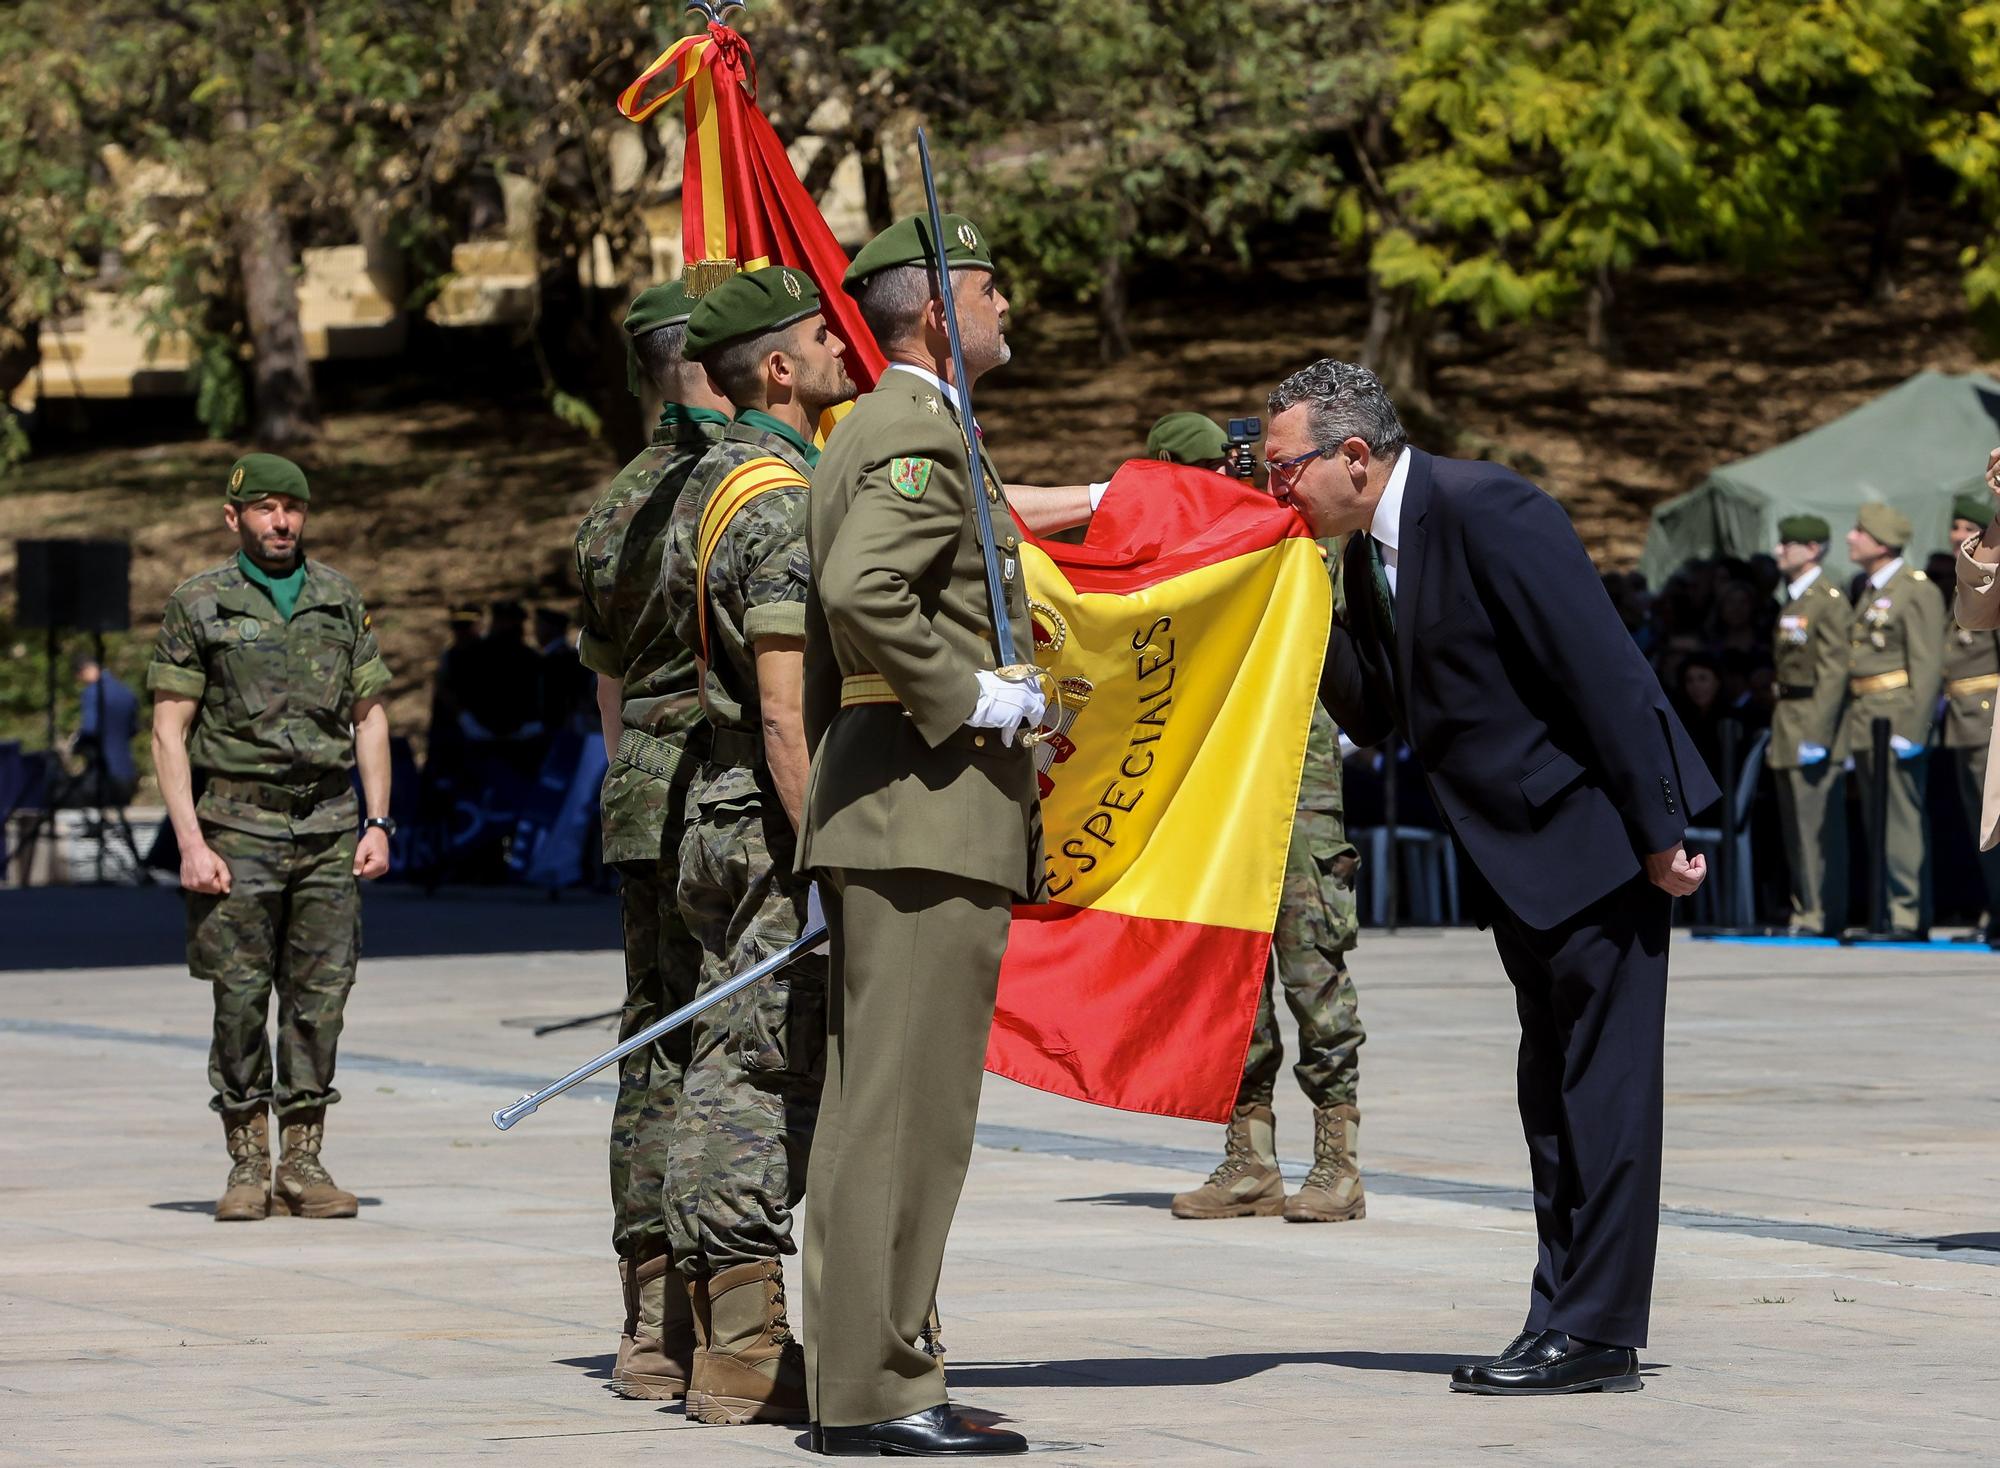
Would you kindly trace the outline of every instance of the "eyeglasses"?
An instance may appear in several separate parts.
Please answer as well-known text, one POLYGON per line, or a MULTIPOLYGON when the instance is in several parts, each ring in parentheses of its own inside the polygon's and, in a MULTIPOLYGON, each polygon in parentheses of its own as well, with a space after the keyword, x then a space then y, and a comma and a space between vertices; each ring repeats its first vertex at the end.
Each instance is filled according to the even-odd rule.
POLYGON ((1267 484, 1272 496, 1281 501, 1287 501, 1306 465, 1332 451, 1324 446, 1290 459, 1277 462, 1266 460, 1267 484))

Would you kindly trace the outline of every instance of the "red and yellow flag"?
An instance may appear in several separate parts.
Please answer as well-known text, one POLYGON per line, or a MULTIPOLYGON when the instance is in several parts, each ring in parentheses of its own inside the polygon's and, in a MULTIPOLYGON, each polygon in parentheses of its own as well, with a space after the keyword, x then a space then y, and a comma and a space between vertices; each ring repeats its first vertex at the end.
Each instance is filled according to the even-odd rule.
POLYGON ((1211 471, 1140 461, 1118 472, 1082 546, 1035 542, 1023 550, 1038 658, 1064 685, 1063 706, 1046 717, 1052 736, 1038 747, 1050 901, 1015 911, 986 1064, 992 1072, 1060 1095, 1125 1109, 1225 1122, 1236 1098, 1269 953, 1331 608, 1330 583, 1322 553, 1299 516, 1248 485, 1211 471))
POLYGON ((619 95, 618 110, 633 122, 645 122, 676 96, 683 98, 687 136, 683 174, 683 242, 685 263, 732 261, 745 271, 777 263, 803 270, 815 281, 831 329, 847 345, 846 366, 861 390, 870 388, 886 363, 842 282, 849 261, 798 177, 773 129, 756 105, 756 67, 748 43, 731 27, 711 22, 704 33, 678 40, 619 95))

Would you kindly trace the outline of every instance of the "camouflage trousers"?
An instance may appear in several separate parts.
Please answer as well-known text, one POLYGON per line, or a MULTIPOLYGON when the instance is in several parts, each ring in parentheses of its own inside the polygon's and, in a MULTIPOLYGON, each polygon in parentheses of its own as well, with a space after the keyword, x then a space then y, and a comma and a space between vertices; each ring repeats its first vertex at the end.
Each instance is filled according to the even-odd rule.
POLYGON ((186 893, 189 971, 213 987, 214 1022, 209 1064, 212 1110, 233 1111, 271 1104, 279 1117, 339 1101, 333 1082, 337 1047, 360 947, 360 897, 353 867, 357 837, 352 831, 274 838, 206 824, 203 837, 231 871, 231 890, 221 895, 186 893), (266 1030, 273 988, 279 997, 275 1062, 266 1030))
MULTIPOLYGON (((683 1028, 628 1056, 621 1065, 609 1147, 614 1249, 621 1258, 640 1265, 669 1252, 665 1188, 677 1101, 688 1056, 689 1032, 683 1028)), ((624 1040, 692 999, 699 978, 702 956, 680 915, 677 895, 679 864, 678 855, 655 862, 625 861, 618 863, 627 988, 618 1035, 624 1040)), ((678 839, 681 822, 670 825, 669 836, 678 839)))
MULTIPOLYGON (((749 987, 695 1020, 669 1161, 668 1224, 676 1264, 692 1278, 794 1251, 791 1214, 803 1193, 824 1068, 826 959, 817 954, 749 987)), ((707 990, 794 942, 802 930, 807 884, 792 874, 796 838, 775 797, 753 796, 698 805, 681 848, 680 909, 702 950, 701 990, 707 990)))
POLYGON ((1367 1036, 1358 1015, 1356 990, 1343 960, 1356 943, 1358 923, 1354 878, 1360 862, 1334 813, 1300 810, 1293 829, 1273 943, 1272 962, 1265 978, 1237 1105, 1271 1105, 1284 1053, 1272 994, 1274 976, 1298 1024, 1301 1053, 1293 1070, 1304 1094, 1315 1108, 1358 1104, 1358 1049, 1367 1036))

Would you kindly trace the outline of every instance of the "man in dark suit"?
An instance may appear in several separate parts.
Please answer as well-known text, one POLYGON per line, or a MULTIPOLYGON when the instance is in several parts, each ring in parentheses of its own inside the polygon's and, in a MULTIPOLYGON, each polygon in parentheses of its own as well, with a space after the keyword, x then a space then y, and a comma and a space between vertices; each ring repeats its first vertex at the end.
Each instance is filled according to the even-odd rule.
POLYGON ((1292 375, 1271 397, 1267 456, 1273 494, 1297 507, 1319 537, 1343 535, 1348 611, 1332 625, 1320 698, 1357 745, 1375 744, 1397 730, 1417 752, 1439 812, 1494 893, 1490 925, 1521 1016, 1518 1098, 1530 1156, 1540 1246, 1524 1331, 1499 1357, 1455 1370, 1452 1388, 1495 1395, 1638 1389, 1636 1349, 1645 1345, 1657 1238, 1662 1116, 1662 1049, 1671 899, 1695 891, 1706 869, 1681 846, 1688 819, 1721 794, 1624 627, 1563 510, 1539 489, 1500 465, 1439 459, 1409 446, 1393 405, 1372 372, 1327 359, 1292 375))

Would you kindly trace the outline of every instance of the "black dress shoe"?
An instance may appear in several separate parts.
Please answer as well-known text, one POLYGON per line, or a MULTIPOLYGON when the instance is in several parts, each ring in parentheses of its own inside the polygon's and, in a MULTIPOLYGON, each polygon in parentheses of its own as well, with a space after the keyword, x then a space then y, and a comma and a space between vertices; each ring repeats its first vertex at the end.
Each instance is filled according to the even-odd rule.
POLYGON ((1620 1392, 1640 1390, 1641 1386, 1634 1349, 1598 1344, 1573 1338, 1559 1331, 1545 1330, 1515 1354, 1454 1371, 1451 1390, 1478 1394, 1532 1396, 1598 1391, 1620 1392))
POLYGON ((1496 1367, 1517 1355, 1537 1339, 1540 1333, 1525 1330, 1519 1334, 1495 1357, 1482 1362, 1461 1364, 1453 1369, 1453 1383, 1468 1382, 1472 1380, 1471 1373, 1482 1368, 1496 1367))
POLYGON ((1028 1444, 1020 1434, 971 1422, 947 1405, 940 1405, 912 1415, 871 1425, 836 1427, 813 1424, 810 1437, 812 1451, 829 1456, 936 1456, 1025 1454, 1028 1444))

